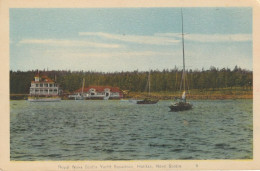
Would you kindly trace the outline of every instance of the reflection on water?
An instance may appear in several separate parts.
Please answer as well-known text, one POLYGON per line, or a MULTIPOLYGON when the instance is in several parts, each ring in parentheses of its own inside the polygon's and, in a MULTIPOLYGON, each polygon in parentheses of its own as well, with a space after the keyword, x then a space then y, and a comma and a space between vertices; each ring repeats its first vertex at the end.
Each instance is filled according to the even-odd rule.
POLYGON ((180 112, 169 112, 169 107, 170 101, 161 101, 153 105, 138 105, 130 103, 117 101, 77 101, 43 102, 32 103, 25 101, 11 101, 10 127, 11 139, 11 160, 159 160, 184 159, 251 159, 253 152, 253 141, 252 100, 231 100, 205 101, 192 101, 194 108, 193 110, 180 112))

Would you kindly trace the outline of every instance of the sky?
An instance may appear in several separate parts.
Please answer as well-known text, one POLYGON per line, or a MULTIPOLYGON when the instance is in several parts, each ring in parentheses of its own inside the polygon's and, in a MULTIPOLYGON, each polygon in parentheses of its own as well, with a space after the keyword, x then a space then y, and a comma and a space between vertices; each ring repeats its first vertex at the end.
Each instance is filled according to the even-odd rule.
MULTIPOLYGON (((171 69, 176 67, 182 69, 181 8, 79 8, 75 9, 57 8, 43 8, 39 9, 19 8, 10 8, 10 69, 15 71, 40 70, 69 70, 76 71, 80 70, 89 71, 100 71, 104 72, 127 71, 139 70, 139 71, 171 69)), ((208 69, 212 66, 219 68, 229 68, 233 69, 236 65, 245 69, 252 70, 253 65, 252 46, 252 8, 247 7, 227 8, 182 8, 183 14, 183 21, 186 69, 208 69)))

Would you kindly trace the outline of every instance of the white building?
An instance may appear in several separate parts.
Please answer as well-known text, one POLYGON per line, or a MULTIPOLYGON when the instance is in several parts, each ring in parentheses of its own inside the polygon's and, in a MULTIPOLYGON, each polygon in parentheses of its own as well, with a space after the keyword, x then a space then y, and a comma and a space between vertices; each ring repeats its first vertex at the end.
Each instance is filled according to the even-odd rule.
POLYGON ((83 89, 81 88, 75 91, 74 94, 69 96, 69 98, 82 99, 116 99, 120 99, 123 97, 123 93, 122 92, 118 87, 102 86, 91 86, 83 89))
POLYGON ((34 81, 31 82, 30 92, 30 96, 57 96, 61 93, 60 92, 58 85, 52 80, 46 76, 42 76, 40 77, 38 73, 34 78, 34 81))

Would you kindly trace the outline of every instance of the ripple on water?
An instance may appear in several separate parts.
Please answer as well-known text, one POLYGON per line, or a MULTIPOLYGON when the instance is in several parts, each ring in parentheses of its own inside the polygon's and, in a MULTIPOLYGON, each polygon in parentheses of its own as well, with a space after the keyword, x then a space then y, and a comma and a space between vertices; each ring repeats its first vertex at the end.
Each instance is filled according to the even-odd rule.
POLYGON ((253 155, 253 119, 252 100, 237 100, 205 101, 193 101, 194 109, 189 111, 179 112, 169 112, 169 107, 170 101, 161 101, 155 105, 137 105, 115 101, 63 101, 59 103, 29 103, 25 101, 11 101, 10 130, 11 160, 119 160, 167 160, 180 159, 184 160, 205 159, 251 159, 253 155))

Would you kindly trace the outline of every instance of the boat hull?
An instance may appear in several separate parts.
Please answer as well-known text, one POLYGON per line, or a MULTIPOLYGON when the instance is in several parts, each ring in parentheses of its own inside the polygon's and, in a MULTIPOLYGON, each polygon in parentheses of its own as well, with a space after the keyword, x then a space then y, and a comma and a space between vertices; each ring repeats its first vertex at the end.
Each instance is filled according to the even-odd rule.
POLYGON ((177 103, 173 105, 172 105, 168 107, 172 110, 171 111, 175 112, 182 111, 191 110, 192 108, 192 104, 188 103, 180 102, 178 103, 177 103))
POLYGON ((138 101, 135 103, 140 104, 154 104, 158 103, 159 100, 140 100, 142 101, 138 101))
POLYGON ((33 102, 57 102, 61 101, 61 98, 59 97, 28 97, 28 100, 26 101, 33 102))

